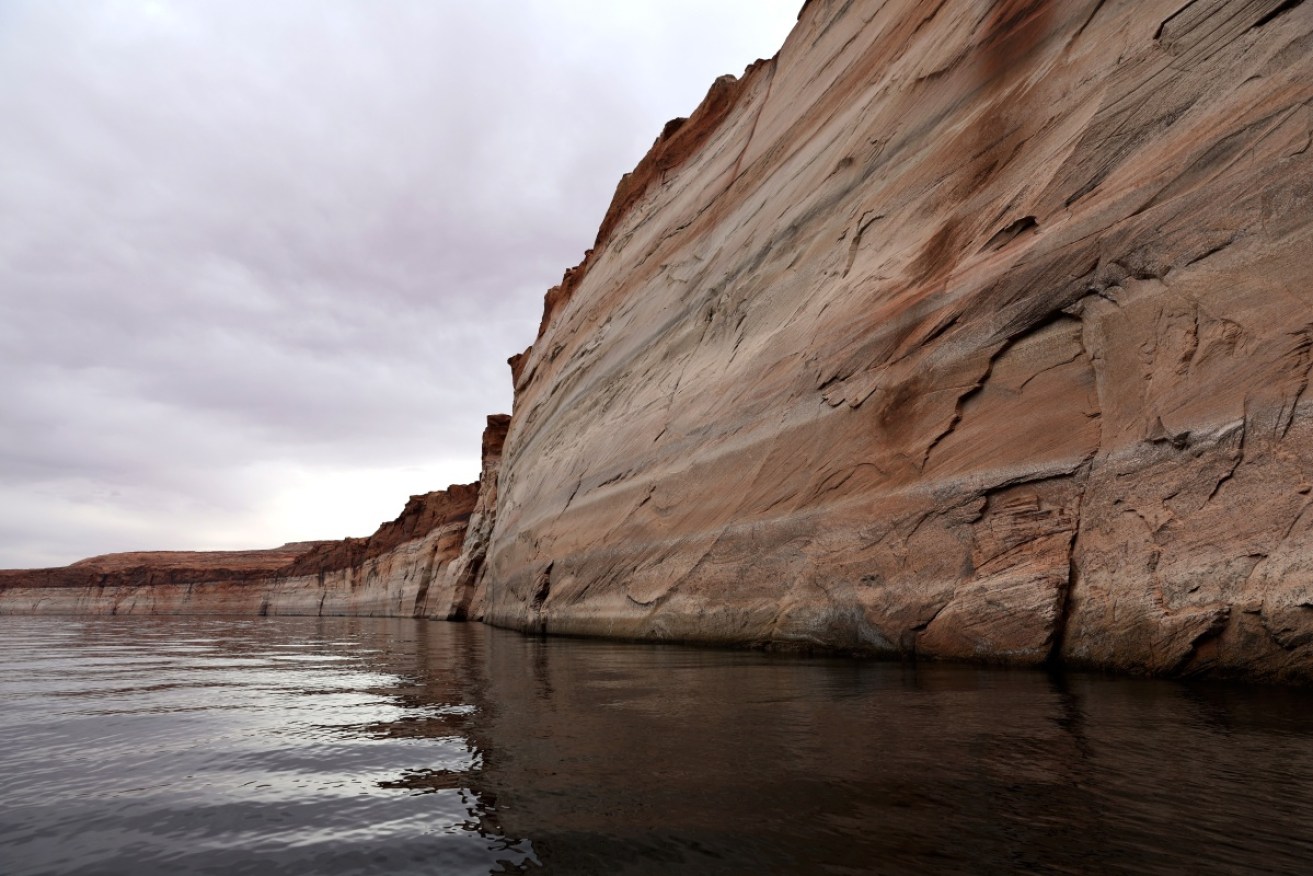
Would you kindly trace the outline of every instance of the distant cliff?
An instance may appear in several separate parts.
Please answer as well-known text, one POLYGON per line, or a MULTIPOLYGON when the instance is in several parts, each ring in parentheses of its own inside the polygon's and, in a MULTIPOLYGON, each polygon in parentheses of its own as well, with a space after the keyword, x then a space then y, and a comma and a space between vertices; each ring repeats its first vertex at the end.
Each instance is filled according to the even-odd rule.
POLYGON ((219 594, 188 605, 261 610, 334 610, 472 619, 534 632, 831 649, 877 654, 1313 681, 1313 159, 1313 4, 1288 0, 809 0, 778 56, 716 81, 696 112, 668 124, 639 166, 622 180, 593 247, 547 296, 537 340, 511 361, 515 416, 490 421, 480 485, 425 497, 371 540, 287 548, 259 570, 229 557, 205 572, 187 561, 110 570, 104 561, 0 580, 0 609, 171 610, 183 588, 219 594))
MULTIPOLYGON (((373 536, 333 542, 295 543, 271 550, 232 552, 145 552, 105 555, 55 569, 0 571, 0 614, 67 613, 126 614, 345 615, 449 618, 471 587, 468 567, 481 556, 481 549, 466 546, 466 532, 479 505, 478 483, 412 497, 396 520, 383 524, 373 536)), ((509 417, 490 416, 484 439, 485 466, 496 462, 509 417)))

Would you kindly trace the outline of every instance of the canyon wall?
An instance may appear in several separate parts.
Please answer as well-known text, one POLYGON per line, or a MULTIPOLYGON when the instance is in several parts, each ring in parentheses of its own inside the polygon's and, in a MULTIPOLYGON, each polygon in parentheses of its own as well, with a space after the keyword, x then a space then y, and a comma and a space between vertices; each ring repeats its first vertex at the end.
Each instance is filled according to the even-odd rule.
POLYGON ((694 114, 667 124, 648 155, 621 182, 592 249, 547 295, 537 340, 511 362, 515 418, 489 417, 480 483, 419 497, 373 537, 247 553, 114 555, 55 570, 0 573, 0 612, 379 614, 483 621, 526 631, 945 658, 1313 682, 1313 258, 1313 3, 1286 0, 809 0, 780 54, 715 82, 694 114))
POLYGON ((618 191, 593 249, 548 295, 538 340, 512 362, 516 393, 475 616, 512 629, 648 639, 839 648, 862 652, 1307 680, 1313 673, 1313 421, 1308 393, 1313 341, 1313 3, 1272 0, 810 0, 779 55, 717 82, 691 118, 672 122, 618 191))
MULTIPOLYGON (((57 569, 0 571, 0 614, 116 614, 335 615, 447 618, 466 577, 466 565, 459 564, 469 524, 480 494, 477 483, 411 497, 400 516, 367 538, 349 538, 342 541, 294 543, 273 550, 230 552, 139 552, 95 557, 57 569)), ((505 434, 504 417, 490 417, 489 435, 505 434)))

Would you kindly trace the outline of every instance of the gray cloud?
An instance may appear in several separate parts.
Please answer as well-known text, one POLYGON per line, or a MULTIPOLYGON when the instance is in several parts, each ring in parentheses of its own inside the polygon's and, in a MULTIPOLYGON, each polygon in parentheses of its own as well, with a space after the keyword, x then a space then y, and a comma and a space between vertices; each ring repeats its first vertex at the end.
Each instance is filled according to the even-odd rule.
POLYGON ((0 435, 0 567, 52 564, 115 549, 254 546, 365 533, 398 510, 407 495, 475 478, 483 417, 511 406, 506 358, 532 341, 545 292, 590 244, 617 180, 637 162, 666 118, 690 112, 714 77, 776 50, 796 15, 799 0, 629 0, 613 3, 530 0, 185 0, 85 3, 74 0, 0 0, 0 435))

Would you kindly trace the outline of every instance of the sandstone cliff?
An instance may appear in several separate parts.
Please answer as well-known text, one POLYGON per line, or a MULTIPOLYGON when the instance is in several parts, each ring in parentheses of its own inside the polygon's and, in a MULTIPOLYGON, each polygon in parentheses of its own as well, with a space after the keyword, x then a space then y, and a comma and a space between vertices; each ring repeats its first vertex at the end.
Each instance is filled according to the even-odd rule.
POLYGON ((478 497, 470 516, 459 555, 450 567, 443 588, 428 600, 427 617, 446 620, 466 620, 470 615, 472 605, 481 606, 485 591, 484 566, 494 523, 503 446, 512 419, 506 415, 493 415, 488 417, 482 441, 482 463, 478 497))
POLYGON ((487 621, 524 630, 707 642, 812 644, 880 653, 1307 679, 1313 672, 1313 419, 1307 392, 1313 348, 1313 4, 1275 0, 810 0, 779 55, 717 82, 697 113, 669 125, 639 168, 622 182, 593 251, 548 294, 539 339, 512 363, 516 389, 479 609, 487 621))
POLYGON ((701 108, 667 125, 648 156, 621 182, 593 247, 547 296, 536 342, 512 360, 515 418, 490 417, 480 485, 419 498, 372 539, 207 558, 135 555, 0 577, 0 611, 186 611, 382 613, 484 621, 525 630, 663 640, 817 647, 873 653, 1311 681, 1313 669, 1313 408, 1308 397, 1313 342, 1313 5, 1297 0, 809 0, 780 54, 714 84, 701 108))

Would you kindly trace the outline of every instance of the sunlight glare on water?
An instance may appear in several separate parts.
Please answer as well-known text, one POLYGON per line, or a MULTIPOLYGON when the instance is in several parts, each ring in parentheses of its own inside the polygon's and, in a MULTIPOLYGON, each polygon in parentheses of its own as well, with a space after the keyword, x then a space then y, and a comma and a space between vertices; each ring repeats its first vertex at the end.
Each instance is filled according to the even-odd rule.
POLYGON ((478 794, 460 780, 421 797, 406 785, 406 776, 427 770, 467 778, 480 756, 458 726, 441 727, 450 715, 466 716, 475 710, 458 678, 425 680, 426 701, 408 696, 417 679, 398 675, 385 657, 398 629, 414 641, 414 623, 331 621, 2 619, 0 653, 0 739, 4 788, 0 792, 0 873, 397 872, 422 865, 431 872, 482 872, 532 861, 531 845, 488 833, 481 823, 488 813, 478 794))

